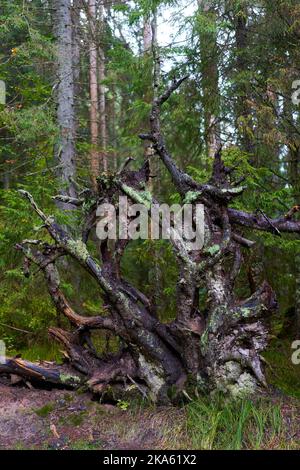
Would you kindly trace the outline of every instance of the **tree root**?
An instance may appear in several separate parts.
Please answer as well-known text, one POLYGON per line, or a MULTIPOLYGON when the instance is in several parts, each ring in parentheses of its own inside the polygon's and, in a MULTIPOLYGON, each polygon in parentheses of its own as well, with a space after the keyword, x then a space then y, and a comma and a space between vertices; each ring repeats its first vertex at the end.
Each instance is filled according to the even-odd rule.
POLYGON ((16 375, 30 382, 34 382, 35 384, 43 386, 47 384, 54 386, 63 386, 67 388, 77 388, 83 384, 83 377, 77 373, 71 372, 69 368, 57 365, 53 366, 46 363, 34 363, 18 358, 6 358, 0 365, 0 375, 16 375))

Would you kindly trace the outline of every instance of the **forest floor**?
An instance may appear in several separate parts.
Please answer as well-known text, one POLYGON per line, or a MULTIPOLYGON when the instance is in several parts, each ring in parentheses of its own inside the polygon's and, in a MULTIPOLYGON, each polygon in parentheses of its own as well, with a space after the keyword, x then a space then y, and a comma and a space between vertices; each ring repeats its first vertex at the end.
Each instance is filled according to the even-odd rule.
POLYGON ((9 386, 0 382, 0 449, 118 449, 129 450, 180 447, 180 443, 176 443, 173 439, 174 425, 178 428, 176 435, 184 436, 184 411, 176 408, 160 408, 125 410, 120 407, 127 407, 127 402, 116 406, 93 401, 89 393, 79 393, 62 390, 45 390, 29 389, 23 386, 9 386))
POLYGON ((212 448, 249 448, 300 449, 300 404, 298 400, 275 393, 271 400, 269 396, 267 404, 252 410, 251 405, 244 404, 238 409, 225 408, 224 415, 217 409, 211 408, 209 404, 198 404, 179 407, 156 407, 120 402, 117 406, 96 402, 89 393, 81 393, 55 389, 51 390, 29 389, 22 385, 9 386, 2 377, 0 383, 0 449, 51 449, 55 450, 72 449, 134 450, 143 449, 189 449, 212 448), (229 431, 228 441, 223 441, 227 434, 222 431, 222 418, 229 431), (218 433, 216 425, 216 416, 219 424, 218 433), (252 421, 248 419, 253 410, 252 421), (243 416, 249 420, 241 421, 243 416))

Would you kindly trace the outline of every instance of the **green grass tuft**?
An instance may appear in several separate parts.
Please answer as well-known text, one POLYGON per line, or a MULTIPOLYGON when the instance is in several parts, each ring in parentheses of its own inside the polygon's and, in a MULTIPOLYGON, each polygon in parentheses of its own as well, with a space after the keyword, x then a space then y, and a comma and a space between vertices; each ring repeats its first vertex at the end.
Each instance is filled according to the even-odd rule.
POLYGON ((262 399, 258 401, 254 402, 250 400, 228 401, 221 397, 213 398, 206 397, 193 402, 187 406, 187 429, 194 448, 207 450, 214 449, 238 450, 247 448, 255 449, 259 449, 268 447, 274 438, 280 436, 282 427, 282 420, 280 407, 262 399))

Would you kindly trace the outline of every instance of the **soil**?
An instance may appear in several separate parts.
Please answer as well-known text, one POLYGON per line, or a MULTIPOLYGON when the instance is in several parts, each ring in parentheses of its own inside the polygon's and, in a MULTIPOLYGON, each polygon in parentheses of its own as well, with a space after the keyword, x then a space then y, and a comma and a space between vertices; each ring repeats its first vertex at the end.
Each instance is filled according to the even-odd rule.
POLYGON ((172 445, 172 422, 183 423, 184 419, 184 411, 171 408, 144 409, 140 407, 134 410, 124 410, 127 406, 126 402, 118 405, 104 404, 94 400, 89 393, 78 393, 71 391, 53 389, 49 390, 34 389, 19 385, 11 386, 1 378, 0 387, 0 449, 101 449, 105 450, 120 449, 124 450, 151 449, 176 448, 180 447, 175 441, 172 445))

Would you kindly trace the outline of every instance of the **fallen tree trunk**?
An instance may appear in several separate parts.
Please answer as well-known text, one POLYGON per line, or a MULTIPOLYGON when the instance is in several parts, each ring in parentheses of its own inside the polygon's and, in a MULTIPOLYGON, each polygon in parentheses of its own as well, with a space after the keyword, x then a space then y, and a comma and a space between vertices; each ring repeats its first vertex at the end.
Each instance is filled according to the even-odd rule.
POLYGON ((58 385, 73 388, 79 387, 83 382, 82 377, 77 374, 73 371, 69 371, 64 367, 44 365, 41 365, 26 361, 20 358, 6 358, 5 361, 0 363, 0 374, 13 375, 17 375, 27 380, 42 384, 58 385))

